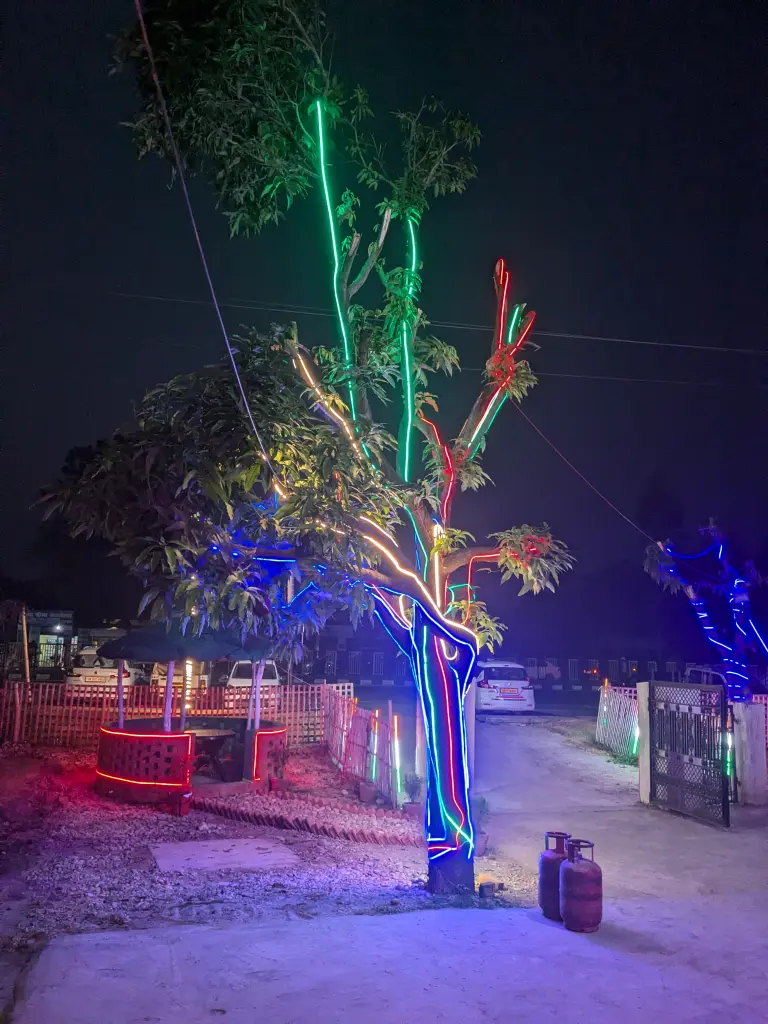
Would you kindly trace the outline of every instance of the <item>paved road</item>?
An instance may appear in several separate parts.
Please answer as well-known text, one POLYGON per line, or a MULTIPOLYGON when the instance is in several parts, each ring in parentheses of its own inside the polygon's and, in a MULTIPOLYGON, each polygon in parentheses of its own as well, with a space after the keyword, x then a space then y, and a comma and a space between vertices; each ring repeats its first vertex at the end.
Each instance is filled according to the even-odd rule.
MULTIPOLYGON (((386 714, 389 700, 393 702, 393 713, 399 716, 403 774, 413 771, 415 760, 415 720, 417 701, 415 687, 395 686, 359 686, 356 691, 360 706, 372 710, 379 709, 381 713, 386 714)), ((551 694, 539 701, 538 709, 534 714, 538 717, 555 716, 595 719, 598 701, 589 692, 575 693, 568 696, 551 694)), ((480 715, 479 722, 490 720, 496 716, 480 715)), ((484 735, 482 729, 478 735, 484 735)))

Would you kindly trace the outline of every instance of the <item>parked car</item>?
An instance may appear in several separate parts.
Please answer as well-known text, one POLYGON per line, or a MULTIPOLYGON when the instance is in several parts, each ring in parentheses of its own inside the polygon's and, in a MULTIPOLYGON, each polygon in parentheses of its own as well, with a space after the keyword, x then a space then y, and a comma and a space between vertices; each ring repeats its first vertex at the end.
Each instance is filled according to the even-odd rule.
MULTIPOLYGON (((222 661, 213 663, 210 675, 210 686, 247 687, 251 685, 252 677, 252 661, 222 661)), ((266 660, 262 680, 262 686, 272 686, 279 685, 283 681, 276 664, 273 660, 266 660)))
MULTIPOLYGON (((84 648, 75 654, 71 673, 67 678, 67 683, 72 685, 91 684, 97 684, 117 687, 117 662, 100 656, 95 648, 84 648)), ((123 683, 127 686, 137 684, 144 680, 143 674, 139 668, 124 661, 123 683)))
POLYGON ((477 685, 476 696, 476 712, 496 711, 503 712, 518 712, 535 710, 534 692, 525 667, 517 662, 493 659, 478 662, 478 672, 474 679, 477 685))

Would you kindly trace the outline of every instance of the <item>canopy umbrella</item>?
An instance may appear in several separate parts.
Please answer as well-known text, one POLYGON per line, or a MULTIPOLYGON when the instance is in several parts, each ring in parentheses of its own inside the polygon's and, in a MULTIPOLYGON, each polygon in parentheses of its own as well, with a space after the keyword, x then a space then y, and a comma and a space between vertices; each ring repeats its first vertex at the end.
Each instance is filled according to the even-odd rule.
MULTIPOLYGON (((250 635, 243 641, 241 636, 229 631, 225 632, 205 631, 202 635, 182 634, 174 624, 170 630, 161 624, 128 631, 123 637, 108 641, 97 650, 100 656, 121 662, 126 661, 168 663, 164 709, 164 731, 170 731, 173 694, 173 667, 176 661, 194 660, 199 661, 214 661, 223 659, 251 661, 254 666, 248 719, 250 724, 254 705, 258 703, 263 661, 270 653, 272 645, 267 638, 250 635)), ((124 710, 122 672, 118 670, 118 693, 119 727, 123 728, 124 710)), ((183 695, 181 705, 181 726, 183 730, 186 717, 186 703, 183 695)))
POLYGON ((243 641, 236 633, 207 631, 200 635, 182 634, 174 627, 169 632, 163 624, 131 630, 122 637, 107 641, 97 651, 100 656, 115 660, 167 663, 190 659, 201 661, 213 661, 223 659, 246 661, 258 661, 269 655, 272 645, 267 638, 260 636, 249 636, 243 641))

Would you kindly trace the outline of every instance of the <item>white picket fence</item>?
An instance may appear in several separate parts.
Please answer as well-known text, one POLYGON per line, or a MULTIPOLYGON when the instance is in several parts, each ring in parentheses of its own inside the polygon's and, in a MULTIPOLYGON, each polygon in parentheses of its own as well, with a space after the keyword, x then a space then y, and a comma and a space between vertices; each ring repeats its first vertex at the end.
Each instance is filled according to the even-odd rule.
MULTIPOLYGON (((96 747, 101 726, 117 719, 117 693, 114 687, 87 684, 81 685, 7 682, 0 691, 0 740, 36 745, 84 748, 96 747)), ((261 721, 276 721, 286 726, 288 747, 325 742, 325 695, 331 691, 349 699, 353 698, 354 688, 352 683, 320 684, 293 683, 261 687, 261 721)), ((206 690, 191 690, 185 697, 187 719, 203 717, 246 719, 250 687, 239 687, 212 687, 206 690)), ((144 685, 125 687, 125 720, 162 718, 165 688, 144 685)), ((178 718, 181 710, 182 688, 174 685, 172 716, 178 718)))
POLYGON ((628 760, 636 759, 638 742, 638 724, 637 693, 636 688, 603 686, 600 693, 600 699, 597 717, 595 740, 597 744, 628 760))

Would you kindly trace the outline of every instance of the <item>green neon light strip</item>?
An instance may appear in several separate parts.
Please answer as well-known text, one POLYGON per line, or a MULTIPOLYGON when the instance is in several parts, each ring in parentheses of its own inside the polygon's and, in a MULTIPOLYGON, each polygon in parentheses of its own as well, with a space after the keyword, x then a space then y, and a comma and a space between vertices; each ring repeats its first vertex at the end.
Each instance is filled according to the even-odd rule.
MULTIPOLYGON (((472 449, 475 447, 475 438, 482 437, 481 430, 485 422, 503 390, 500 386, 489 402, 484 413, 475 430, 469 444, 470 456, 471 459, 477 451, 472 449)), ((503 394, 501 403, 495 411, 487 429, 489 429, 504 400, 507 395, 503 394)))
MULTIPOLYGON (((403 457, 403 476, 406 483, 410 481, 411 457, 411 446, 414 414, 413 371, 409 341, 409 328, 407 322, 402 323, 402 371, 405 394, 404 399, 406 421, 405 442, 405 449, 403 457)), ((406 219, 409 231, 411 250, 411 274, 415 272, 418 263, 415 231, 413 222, 408 216, 406 219)), ((409 297, 413 297, 413 280, 409 287, 409 297)))
MULTIPOLYGON (((339 274, 340 270, 339 249, 336 232, 336 227, 327 174, 325 153, 326 149, 322 102, 319 99, 316 103, 316 109, 318 121, 318 135, 321 175, 334 259, 333 290, 340 330, 342 337, 344 353, 344 363, 346 371, 351 373, 352 365, 351 346, 343 311, 339 291, 339 274)), ((348 383, 348 389, 351 417, 354 425, 357 420, 357 415, 353 385, 350 379, 348 383)))
POLYGON ((510 322, 509 329, 508 329, 506 342, 508 345, 512 343, 513 332, 518 326, 522 310, 522 306, 518 304, 515 306, 510 322))

